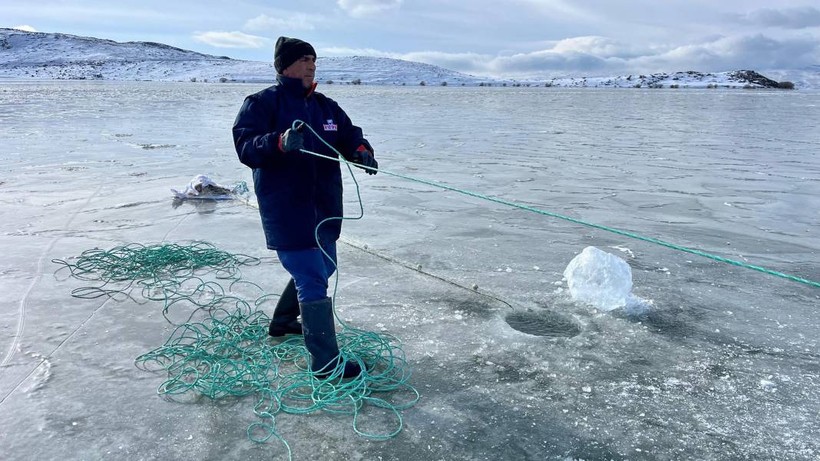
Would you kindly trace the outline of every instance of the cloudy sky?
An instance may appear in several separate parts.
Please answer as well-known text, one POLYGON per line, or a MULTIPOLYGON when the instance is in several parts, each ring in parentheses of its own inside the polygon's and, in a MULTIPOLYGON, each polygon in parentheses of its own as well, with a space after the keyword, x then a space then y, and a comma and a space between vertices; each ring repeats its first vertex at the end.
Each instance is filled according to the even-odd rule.
POLYGON ((374 55, 424 62, 476 75, 520 77, 525 76, 598 75, 645 72, 793 69, 820 64, 820 2, 816 0, 659 0, 324 0, 220 0, 86 0, 3 0, 0 4, 0 27, 22 28, 42 32, 58 32, 123 41, 154 41, 205 53, 259 61, 272 61, 273 45, 279 35, 296 36, 312 43, 320 56, 374 55))

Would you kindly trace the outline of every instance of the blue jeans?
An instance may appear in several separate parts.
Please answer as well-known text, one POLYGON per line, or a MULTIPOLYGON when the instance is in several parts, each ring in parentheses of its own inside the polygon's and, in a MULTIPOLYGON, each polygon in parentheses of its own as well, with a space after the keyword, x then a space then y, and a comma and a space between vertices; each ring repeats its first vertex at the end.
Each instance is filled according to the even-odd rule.
POLYGON ((318 247, 300 250, 277 250, 278 258, 285 269, 294 280, 299 302, 303 303, 317 301, 327 297, 328 281, 330 277, 335 271, 337 258, 335 242, 323 242, 322 247, 330 257, 330 260, 318 247))

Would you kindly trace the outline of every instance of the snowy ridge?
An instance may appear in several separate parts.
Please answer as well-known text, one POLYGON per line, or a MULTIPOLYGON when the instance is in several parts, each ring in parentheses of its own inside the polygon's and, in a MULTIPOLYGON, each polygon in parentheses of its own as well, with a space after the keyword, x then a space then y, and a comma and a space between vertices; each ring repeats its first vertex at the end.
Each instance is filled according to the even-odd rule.
POLYGON ((55 33, 35 33, 9 29, 0 29, 0 78, 140 80, 187 80, 201 74, 203 78, 227 75, 241 63, 252 64, 261 71, 262 63, 249 63, 228 58, 212 56, 151 42, 134 42, 120 43, 109 40, 55 33))
MULTIPOLYGON (((235 60, 225 56, 213 56, 151 42, 116 42, 110 40, 56 33, 42 33, 0 28, 0 79, 73 79, 175 81, 272 82, 276 75, 271 62, 235 60)), ((532 78, 517 80, 473 76, 428 64, 388 58, 355 56, 351 57, 319 57, 317 81, 324 83, 383 85, 532 86, 619 88, 744 88, 777 87, 779 81, 791 81, 796 88, 820 88, 820 65, 800 70, 779 70, 763 72, 775 78, 767 78, 755 71, 741 71, 705 73, 695 71, 609 77, 590 77, 532 78)))
MULTIPOLYGON (((134 42, 120 43, 109 40, 55 33, 28 32, 11 29, 0 29, 0 78, 19 79, 89 79, 112 80, 203 81, 273 81, 276 74, 272 63, 239 60, 202 54, 152 42, 134 42)), ((386 58, 364 57, 349 57, 343 58, 319 57, 317 80, 326 82, 380 84, 419 84, 424 81, 439 84, 445 81, 472 85, 495 80, 470 76, 431 65, 386 58)))

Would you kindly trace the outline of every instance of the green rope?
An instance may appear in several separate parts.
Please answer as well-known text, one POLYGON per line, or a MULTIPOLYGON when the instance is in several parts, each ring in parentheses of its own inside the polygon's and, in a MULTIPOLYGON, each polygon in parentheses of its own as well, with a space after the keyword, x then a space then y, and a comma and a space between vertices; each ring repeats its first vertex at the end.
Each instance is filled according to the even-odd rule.
MULTIPOLYGON (((332 305, 336 306, 336 295, 338 290, 339 278, 339 272, 338 262, 334 262, 333 259, 322 246, 319 236, 319 230, 321 226, 330 221, 361 220, 364 215, 364 208, 359 184, 351 167, 353 163, 346 160, 337 149, 330 144, 308 124, 296 118, 291 125, 294 130, 301 123, 321 142, 337 155, 337 158, 329 157, 318 154, 302 149, 300 151, 321 157, 337 161, 346 165, 351 178, 354 183, 357 201, 359 208, 357 216, 349 216, 329 217, 324 219, 315 226, 314 233, 314 239, 318 247, 329 261, 333 263, 335 268, 334 285, 332 295, 332 305)), ((334 316, 344 329, 349 327, 334 309, 334 316)))
MULTIPOLYGON (((585 221, 567 216, 495 197, 454 187, 442 183, 401 174, 378 168, 379 173, 458 193, 465 195, 546 216, 564 220, 570 222, 658 245, 740 267, 757 271, 803 284, 820 288, 820 282, 758 266, 708 253, 703 251, 679 245, 639 234, 585 221)), ((302 149, 302 152, 322 158, 347 164, 348 168, 351 163, 342 157, 337 158, 302 149)), ((360 168, 372 170, 372 168, 361 165, 355 165, 360 168)))
POLYGON ((263 311, 266 302, 277 299, 272 294, 242 295, 235 292, 248 288, 264 292, 258 285, 241 278, 241 266, 260 264, 258 258, 224 252, 205 242, 195 242, 189 245, 165 244, 148 246, 133 244, 106 250, 86 250, 72 263, 62 260, 52 260, 79 280, 94 281, 96 285, 73 290, 72 295, 79 298, 112 297, 130 298, 139 302, 162 301, 164 316, 172 306, 191 311, 186 321, 178 324, 164 345, 135 358, 135 366, 146 371, 163 371, 168 378, 158 386, 158 394, 176 397, 184 395, 205 396, 211 399, 257 397, 253 410, 259 420, 249 425, 246 432, 251 441, 262 443, 274 438, 283 444, 291 459, 291 447, 277 429, 276 418, 283 414, 305 414, 319 412, 350 415, 354 433, 371 440, 384 440, 396 436, 403 428, 401 411, 414 405, 420 399, 419 392, 408 383, 411 374, 399 340, 393 336, 346 327, 338 335, 341 361, 354 360, 366 371, 354 379, 344 380, 339 376, 344 367, 337 367, 336 374, 321 380, 309 369, 310 356, 300 335, 277 343, 268 336, 269 317, 263 311), (368 418, 361 412, 366 405, 371 411, 382 410, 396 422, 385 431, 364 429, 368 418), (230 280, 227 291, 217 282, 230 280), (132 296, 133 287, 139 287, 139 294, 132 296))
MULTIPOLYGON (((178 304, 191 303, 204 310, 210 310, 232 302, 241 304, 245 301, 226 296, 225 291, 217 282, 204 280, 201 276, 211 275, 218 280, 241 280, 240 267, 261 264, 258 258, 227 253, 206 242, 194 242, 189 245, 166 244, 149 246, 133 243, 108 250, 92 249, 84 251, 73 264, 59 258, 52 261, 69 270, 73 278, 88 281, 102 282, 98 285, 78 288, 71 292, 73 297, 89 299, 105 296, 117 299, 129 298, 139 303, 140 299, 131 296, 131 288, 135 286, 141 290, 140 298, 149 301, 160 301, 164 303, 162 313, 171 324, 179 325, 169 317, 170 310, 178 304), (128 284, 124 287, 107 288, 121 282, 128 284)), ((183 323, 190 321, 193 313, 183 323)))

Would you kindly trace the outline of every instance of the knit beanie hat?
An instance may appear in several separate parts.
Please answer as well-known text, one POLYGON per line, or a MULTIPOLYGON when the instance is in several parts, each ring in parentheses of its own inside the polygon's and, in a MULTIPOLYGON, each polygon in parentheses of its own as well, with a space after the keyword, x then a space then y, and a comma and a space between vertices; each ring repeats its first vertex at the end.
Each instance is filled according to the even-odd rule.
POLYGON ((317 56, 314 48, 308 43, 299 39, 281 36, 276 42, 274 54, 274 66, 277 73, 280 74, 292 64, 305 55, 317 56))

